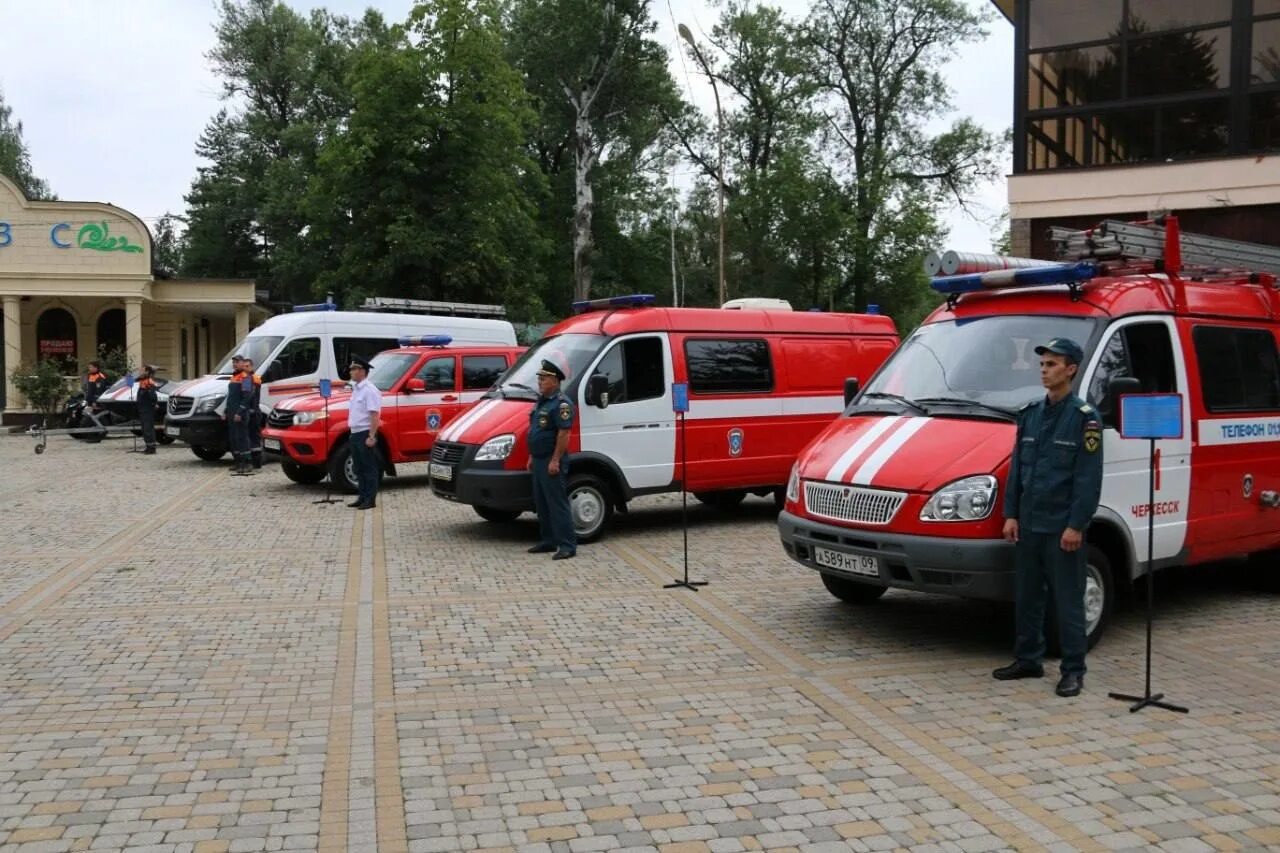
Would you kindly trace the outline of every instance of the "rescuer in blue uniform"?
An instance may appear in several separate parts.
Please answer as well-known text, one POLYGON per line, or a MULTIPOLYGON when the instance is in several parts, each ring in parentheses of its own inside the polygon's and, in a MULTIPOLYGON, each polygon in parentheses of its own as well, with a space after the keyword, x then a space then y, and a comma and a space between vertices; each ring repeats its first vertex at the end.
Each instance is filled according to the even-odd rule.
POLYGON ((533 496, 539 523, 540 538, 538 543, 529 549, 529 553, 554 552, 553 560, 572 558, 576 553, 576 538, 567 493, 568 466, 566 456, 575 414, 573 403, 559 390, 565 374, 561 367, 545 358, 537 374, 540 395, 531 412, 528 439, 533 496))
POLYGON ((257 389, 251 363, 248 359, 236 357, 235 361, 236 371, 229 380, 225 408, 229 431, 229 441, 235 464, 232 473, 241 475, 251 473, 251 461, 249 432, 253 407, 257 389))
POLYGON ((1070 391, 1084 355, 1081 346, 1071 339, 1057 338, 1037 348, 1045 397, 1021 409, 1003 507, 1005 539, 1016 544, 1016 588, 1017 632, 1014 663, 992 672, 998 680, 1042 677, 1045 650, 1044 621, 1049 591, 1053 592, 1062 651, 1061 674, 1055 693, 1065 697, 1077 696, 1082 690, 1087 644, 1084 604, 1087 550, 1082 537, 1099 504, 1103 473, 1102 428, 1097 411, 1070 391))

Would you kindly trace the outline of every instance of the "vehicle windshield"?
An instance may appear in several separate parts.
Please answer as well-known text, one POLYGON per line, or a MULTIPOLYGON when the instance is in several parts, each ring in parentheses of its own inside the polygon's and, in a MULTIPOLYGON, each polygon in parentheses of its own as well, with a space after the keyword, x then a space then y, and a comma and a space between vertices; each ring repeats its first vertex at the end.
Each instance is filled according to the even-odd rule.
POLYGON ((418 354, 384 352, 376 356, 370 361, 371 367, 369 378, 378 389, 385 392, 389 390, 418 360, 418 354))
POLYGON ((501 394, 508 397, 535 399, 537 395, 537 372, 541 367, 543 359, 549 358, 566 369, 566 382, 579 375, 608 339, 603 335, 573 333, 544 338, 524 353, 490 394, 501 394))
POLYGON ((283 336, 259 336, 249 335, 228 353, 215 372, 217 374, 233 374, 231 355, 239 355, 252 359, 255 366, 255 371, 261 369, 266 361, 283 340, 283 336))
POLYGON ((975 408, 986 405, 1011 412, 1044 394, 1035 347, 1055 337, 1068 337, 1087 347, 1095 328, 1094 319, 1050 316, 1004 315, 922 325, 899 348, 853 403, 848 413, 878 405, 904 405, 893 398, 903 398, 912 403, 922 401, 928 403, 951 402, 975 408))

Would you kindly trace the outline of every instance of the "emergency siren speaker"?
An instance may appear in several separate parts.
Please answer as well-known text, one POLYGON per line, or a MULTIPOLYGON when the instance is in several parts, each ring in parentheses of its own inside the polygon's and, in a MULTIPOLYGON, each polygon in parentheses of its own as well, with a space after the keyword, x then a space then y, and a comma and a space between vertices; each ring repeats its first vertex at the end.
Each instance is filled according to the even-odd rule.
POLYGON ((940 272, 944 275, 951 275, 977 273, 996 270, 1041 267, 1054 262, 1051 261, 983 253, 961 252, 952 250, 944 253, 940 260, 940 272))

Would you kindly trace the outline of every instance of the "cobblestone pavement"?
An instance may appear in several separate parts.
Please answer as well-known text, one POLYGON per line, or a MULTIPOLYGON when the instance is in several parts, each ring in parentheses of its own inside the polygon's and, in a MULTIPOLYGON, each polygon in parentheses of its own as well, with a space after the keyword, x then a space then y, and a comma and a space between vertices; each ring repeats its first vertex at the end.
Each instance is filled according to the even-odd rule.
POLYGON ((430 496, 420 475, 389 482, 374 513, 311 503, 324 490, 291 485, 273 465, 255 478, 235 478, 175 445, 152 457, 127 454, 125 441, 89 446, 54 438, 45 456, 33 456, 29 439, 7 436, 0 451, 0 848, 6 851, 520 850, 541 851, 940 850, 1263 849, 1280 847, 1280 633, 1275 594, 1256 591, 1224 570, 1161 591, 1155 683, 1193 713, 1129 712, 1105 691, 1141 691, 1142 623, 1138 612, 1122 613, 1092 658, 1084 696, 1070 701, 1052 696, 1053 679, 996 684, 988 670, 1008 660, 1008 616, 990 605, 892 592, 872 607, 842 606, 781 553, 768 503, 752 500, 731 516, 695 506, 689 543, 694 575, 712 582, 698 593, 661 589, 681 565, 678 498, 645 499, 604 539, 566 563, 526 555, 534 521, 497 526, 430 496))

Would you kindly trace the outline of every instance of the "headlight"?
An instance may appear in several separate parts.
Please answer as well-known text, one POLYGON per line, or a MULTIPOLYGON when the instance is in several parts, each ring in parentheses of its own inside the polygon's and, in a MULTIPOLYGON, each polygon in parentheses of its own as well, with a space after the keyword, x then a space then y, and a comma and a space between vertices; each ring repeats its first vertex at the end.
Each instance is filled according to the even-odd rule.
POLYGON ((325 418, 326 414, 322 411, 314 412, 301 412, 295 413, 293 423, 294 425, 305 426, 325 418))
POLYGON ((213 412, 219 408, 224 402, 226 398, 225 394, 220 396, 208 397, 201 399, 196 405, 194 409, 194 413, 208 413, 213 412))
POLYGON ((493 438, 485 442, 478 451, 475 457, 475 461, 498 461, 506 459, 513 450, 515 442, 515 434, 505 434, 493 438))
POLYGON ((951 483, 934 493, 920 513, 921 521, 971 521, 984 519, 990 515, 995 502, 997 482, 993 476, 984 475, 965 478, 951 483))
POLYGON ((786 499, 790 502, 794 502, 799 500, 799 493, 800 483, 798 462, 792 467, 786 490, 786 499))

